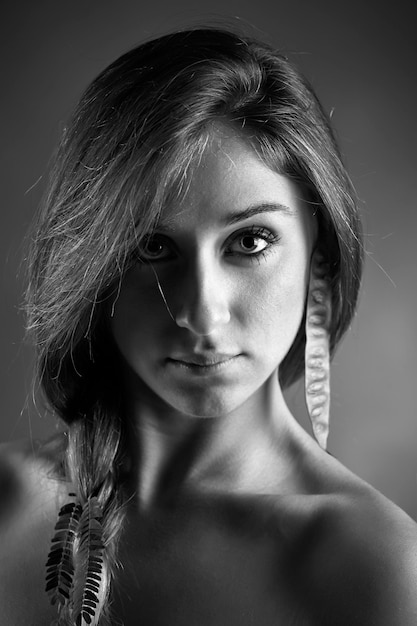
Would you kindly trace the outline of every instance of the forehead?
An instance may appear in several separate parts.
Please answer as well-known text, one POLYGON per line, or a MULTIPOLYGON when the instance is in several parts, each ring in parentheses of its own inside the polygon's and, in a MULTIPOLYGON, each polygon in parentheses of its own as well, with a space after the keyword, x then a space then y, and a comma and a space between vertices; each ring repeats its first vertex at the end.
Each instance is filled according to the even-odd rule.
POLYGON ((212 222, 224 222, 227 218, 244 211, 251 207, 273 205, 282 207, 282 214, 294 218, 301 218, 307 211, 301 187, 288 177, 273 170, 261 160, 248 139, 224 124, 216 123, 211 127, 205 147, 200 157, 195 159, 187 170, 185 192, 179 202, 173 203, 162 210, 158 226, 167 230, 212 222))

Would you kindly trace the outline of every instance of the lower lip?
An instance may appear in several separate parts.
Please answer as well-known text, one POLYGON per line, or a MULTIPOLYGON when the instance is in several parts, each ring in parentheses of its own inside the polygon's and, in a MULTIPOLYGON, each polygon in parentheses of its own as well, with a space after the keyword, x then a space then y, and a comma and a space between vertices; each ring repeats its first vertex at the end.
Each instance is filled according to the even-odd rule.
POLYGON ((241 355, 238 355, 222 361, 211 364, 204 365, 200 365, 183 361, 171 359, 167 359, 168 365, 173 367, 178 370, 186 372, 189 374, 197 376, 205 376, 223 372, 233 365, 239 357, 241 355))

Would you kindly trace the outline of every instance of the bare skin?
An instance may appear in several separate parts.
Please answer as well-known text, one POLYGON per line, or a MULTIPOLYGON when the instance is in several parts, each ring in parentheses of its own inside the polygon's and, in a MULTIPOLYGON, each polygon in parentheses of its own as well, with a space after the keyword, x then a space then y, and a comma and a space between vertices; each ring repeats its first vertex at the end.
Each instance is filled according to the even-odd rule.
MULTIPOLYGON (((120 547, 120 558, 123 568, 118 570, 113 608, 117 623, 132 626, 138 623, 175 626, 197 624, 205 626, 298 624, 308 626, 346 625, 411 626, 416 623, 417 543, 416 525, 407 515, 325 453, 305 434, 297 451, 302 468, 296 480, 303 493, 284 493, 291 485, 283 483, 277 493, 230 493, 206 488, 196 491, 196 487, 143 510, 135 500, 130 503, 120 547)), ((1 463, 2 500, 0 524, 0 604, 3 623, 12 626, 28 625, 45 626, 55 618, 55 612, 44 591, 45 562, 59 506, 66 501, 70 485, 51 479, 51 461, 41 449, 34 452, 29 444, 2 446, 1 463)))
MULTIPOLYGON (((286 407, 277 373, 302 320, 308 284, 310 261, 317 233, 314 217, 295 182, 267 168, 247 142, 225 127, 217 127, 205 155, 195 169, 183 204, 167 212, 139 262, 125 276, 110 318, 113 336, 120 353, 127 395, 131 467, 126 521, 121 538, 113 605, 115 624, 157 626, 297 626, 412 626, 417 622, 417 525, 405 514, 326 453, 299 425, 286 407)), ((6 624, 44 626, 56 616, 44 591, 44 566, 59 507, 67 500, 71 486, 53 477, 53 451, 9 446, 4 451, 0 480, 2 487, 0 522, 0 603, 6 624)))

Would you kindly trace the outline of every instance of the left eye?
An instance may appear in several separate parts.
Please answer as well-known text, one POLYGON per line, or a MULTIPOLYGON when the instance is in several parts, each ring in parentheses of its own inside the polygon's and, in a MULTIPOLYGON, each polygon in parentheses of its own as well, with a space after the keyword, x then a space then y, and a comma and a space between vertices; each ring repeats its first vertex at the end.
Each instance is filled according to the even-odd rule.
POLYGON ((246 253, 251 254, 261 251, 267 247, 268 243, 262 238, 258 236, 250 235, 245 235, 236 240, 241 250, 246 253))
POLYGON ((274 238, 272 234, 264 233, 256 233, 246 232, 237 236, 228 247, 230 252, 247 255, 255 255, 264 251, 272 243, 274 238))

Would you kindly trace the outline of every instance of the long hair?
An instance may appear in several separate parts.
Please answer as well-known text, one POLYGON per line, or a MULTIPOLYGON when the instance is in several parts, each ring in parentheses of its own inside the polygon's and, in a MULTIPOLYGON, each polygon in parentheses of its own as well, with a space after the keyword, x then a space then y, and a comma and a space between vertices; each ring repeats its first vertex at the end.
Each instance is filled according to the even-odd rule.
MULTIPOLYGON (((123 396, 115 365, 117 356, 108 337, 106 319, 121 280, 142 237, 154 227, 163 206, 186 192, 188 169, 204 149, 212 121, 222 121, 246 136, 258 155, 268 166, 300 183, 314 207, 319 223, 318 245, 328 264, 333 305, 330 339, 332 352, 348 327, 356 306, 361 273, 362 252, 359 219, 353 190, 340 156, 328 119, 309 84, 283 55, 264 43, 225 30, 207 28, 177 32, 140 45, 113 62, 87 88, 65 130, 51 172, 49 188, 32 235, 27 296, 28 328, 35 340, 38 357, 38 374, 48 402, 67 425, 69 443, 66 455, 66 474, 86 498, 96 496, 103 510, 103 525, 107 549, 105 565, 109 586, 116 559, 116 543, 122 527, 125 494, 121 469, 126 452, 123 396)), ((303 373, 305 332, 302 326, 280 369, 280 382, 285 388, 303 373)))

